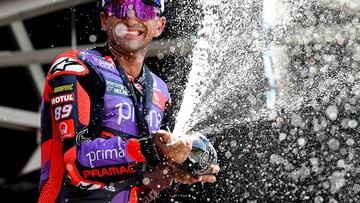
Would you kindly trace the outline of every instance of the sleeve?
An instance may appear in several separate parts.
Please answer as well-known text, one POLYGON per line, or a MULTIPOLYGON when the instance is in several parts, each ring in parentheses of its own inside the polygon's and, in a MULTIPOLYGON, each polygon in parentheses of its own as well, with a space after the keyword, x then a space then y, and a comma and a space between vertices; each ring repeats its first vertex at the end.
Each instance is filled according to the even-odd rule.
POLYGON ((62 153, 62 157, 66 170, 66 176, 70 183, 81 188, 90 190, 100 188, 109 183, 126 179, 135 174, 139 173, 144 159, 141 153, 139 141, 135 139, 122 140, 119 136, 114 136, 110 137, 102 136, 102 116, 104 87, 99 74, 93 69, 88 69, 82 61, 76 58, 76 53, 60 56, 54 63, 50 70, 47 80, 47 90, 44 94, 45 101, 48 105, 49 115, 52 122, 53 129, 52 136, 60 139, 63 146, 62 153))

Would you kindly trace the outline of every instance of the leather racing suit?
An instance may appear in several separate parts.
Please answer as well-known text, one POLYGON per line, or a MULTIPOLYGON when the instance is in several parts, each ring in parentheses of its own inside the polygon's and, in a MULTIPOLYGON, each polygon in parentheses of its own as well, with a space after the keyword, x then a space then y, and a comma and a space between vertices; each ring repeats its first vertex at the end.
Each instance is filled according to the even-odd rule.
POLYGON ((81 50, 66 52, 60 55, 52 65, 47 77, 43 95, 41 119, 41 140, 42 154, 39 202, 137 202, 139 194, 143 191, 147 190, 151 197, 146 197, 142 200, 150 201, 158 192, 152 191, 142 184, 142 176, 148 165, 156 163, 159 158, 154 144, 151 140, 151 134, 155 132, 164 126, 164 117, 170 105, 170 98, 166 84, 144 65, 140 74, 136 79, 126 74, 107 47, 90 50, 81 50))

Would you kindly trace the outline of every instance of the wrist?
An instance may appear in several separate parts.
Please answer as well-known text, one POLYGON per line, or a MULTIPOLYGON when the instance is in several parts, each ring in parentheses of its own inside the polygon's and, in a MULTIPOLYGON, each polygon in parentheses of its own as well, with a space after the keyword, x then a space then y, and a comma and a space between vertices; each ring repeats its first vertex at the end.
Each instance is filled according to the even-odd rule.
POLYGON ((143 184, 150 188, 154 190, 161 191, 166 189, 171 186, 174 179, 174 176, 170 167, 167 162, 162 161, 157 164, 154 168, 149 171, 145 172, 143 182, 143 184))

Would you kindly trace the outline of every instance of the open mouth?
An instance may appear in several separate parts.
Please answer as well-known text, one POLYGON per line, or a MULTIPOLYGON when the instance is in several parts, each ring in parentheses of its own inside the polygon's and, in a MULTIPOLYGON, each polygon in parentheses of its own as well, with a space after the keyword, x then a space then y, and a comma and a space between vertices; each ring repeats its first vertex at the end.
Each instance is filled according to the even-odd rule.
POLYGON ((133 27, 129 27, 124 24, 118 24, 117 26, 116 24, 115 31, 116 35, 122 37, 131 38, 138 37, 144 34, 145 32, 145 30, 138 28, 133 27))
POLYGON ((139 36, 143 34, 143 31, 135 30, 137 31, 132 30, 134 31, 128 31, 127 30, 126 35, 135 36, 139 36))

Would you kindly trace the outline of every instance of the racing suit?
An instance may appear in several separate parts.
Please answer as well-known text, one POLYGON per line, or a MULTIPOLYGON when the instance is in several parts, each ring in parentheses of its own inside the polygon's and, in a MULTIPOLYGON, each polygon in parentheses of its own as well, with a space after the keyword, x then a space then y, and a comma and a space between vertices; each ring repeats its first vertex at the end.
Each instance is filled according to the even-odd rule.
POLYGON ((41 118, 41 146, 42 154, 39 202, 136 202, 140 199, 148 202, 155 197, 158 192, 153 191, 142 184, 142 177, 147 168, 157 163, 160 159, 151 135, 158 130, 163 127, 165 114, 170 105, 170 98, 166 84, 144 65, 140 74, 136 79, 127 75, 106 46, 90 50, 81 50, 66 52, 60 55, 52 65, 48 73, 43 95, 41 118), (145 190, 151 197, 146 197, 145 190), (144 198, 138 197, 142 194, 144 198))

